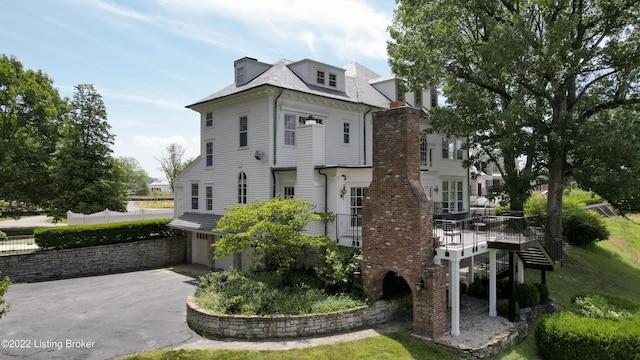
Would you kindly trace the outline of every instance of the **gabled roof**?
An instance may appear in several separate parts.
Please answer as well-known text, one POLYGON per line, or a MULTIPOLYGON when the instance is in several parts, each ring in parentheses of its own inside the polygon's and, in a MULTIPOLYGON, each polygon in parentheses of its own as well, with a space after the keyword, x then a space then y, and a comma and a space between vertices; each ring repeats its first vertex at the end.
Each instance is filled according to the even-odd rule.
POLYGON ((170 222, 169 226, 177 229, 194 231, 201 232, 210 232, 217 227, 217 223, 223 215, 208 214, 196 213, 185 212, 177 218, 170 222))
POLYGON ((291 61, 283 59, 276 62, 268 69, 250 81, 240 86, 234 83, 186 107, 191 108, 201 104, 262 86, 268 85, 280 88, 356 103, 361 103, 381 108, 387 108, 390 100, 383 95, 370 85, 370 81, 381 77, 377 74, 356 62, 345 66, 345 92, 325 88, 306 83, 289 68, 291 61))

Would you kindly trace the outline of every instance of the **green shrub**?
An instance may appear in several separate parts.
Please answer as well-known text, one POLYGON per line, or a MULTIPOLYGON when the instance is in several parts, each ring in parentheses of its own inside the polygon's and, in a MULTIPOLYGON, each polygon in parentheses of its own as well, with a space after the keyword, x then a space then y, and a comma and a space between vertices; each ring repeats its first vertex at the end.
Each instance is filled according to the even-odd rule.
POLYGON ((631 320, 617 320, 597 319, 582 317, 570 312, 564 312, 548 315, 542 318, 535 331, 535 338, 538 349, 543 358, 551 360, 559 359, 568 360, 598 360, 607 359, 616 360, 633 359, 638 360, 640 352, 640 322, 631 320))
POLYGON ((315 281, 303 274, 297 277, 297 283, 291 286, 282 286, 282 282, 275 273, 241 273, 234 271, 210 273, 200 278, 194 295, 198 304, 203 307, 222 314, 255 315, 298 315, 318 313, 325 313, 348 310, 356 307, 366 305, 366 300, 362 298, 357 298, 344 294, 329 295, 322 289, 316 288, 309 285, 315 281))
POLYGON ((4 232, 0 230, 0 239, 5 239, 7 238, 7 234, 4 232))
POLYGON ((581 203, 577 203, 566 200, 563 204, 563 234, 566 236, 567 240, 577 246, 586 246, 598 241, 608 239, 610 234, 603 219, 596 213, 583 207, 581 203))
POLYGON ((5 305, 5 303, 4 296, 9 287, 11 283, 11 280, 6 275, 4 278, 0 278, 0 318, 8 312, 8 309, 9 305, 5 305))
POLYGON ((520 306, 524 308, 535 306, 540 304, 540 293, 538 287, 534 284, 525 283, 523 284, 517 284, 516 287, 515 299, 520 306))
MULTIPOLYGON (((603 219, 596 213, 584 207, 584 202, 580 198, 564 197, 563 198, 563 215, 562 220, 563 234, 568 241, 578 246, 586 246, 600 240, 607 240, 610 234, 603 219)), ((530 215, 537 215, 542 223, 546 225, 546 209, 547 201, 546 197, 538 194, 533 194, 527 201, 524 206, 525 214, 530 215)))
POLYGON ((35 242, 42 249, 62 249, 111 244, 166 237, 173 236, 173 230, 167 226, 171 219, 162 219, 158 220, 145 220, 105 224, 91 225, 79 225, 59 227, 43 228, 36 229, 34 232, 35 242))
POLYGON ((347 292, 351 292, 363 294, 364 291, 361 278, 355 275, 356 271, 359 271, 360 265, 358 258, 361 252, 360 248, 339 247, 335 245, 331 245, 326 247, 320 254, 321 260, 320 264, 314 268, 315 275, 323 282, 326 289, 334 293, 347 292))
POLYGON ((634 313, 640 315, 640 302, 621 296, 603 293, 596 293, 587 292, 577 294, 570 299, 576 308, 575 313, 581 316, 595 318, 616 320, 621 319, 628 319, 632 318, 634 313))
MULTIPOLYGON (((504 317, 508 317, 509 313, 509 299, 498 299, 496 303, 496 308, 497 314, 504 317)), ((515 313, 516 317, 519 316, 520 312, 520 306, 518 302, 516 300, 515 307, 515 313)))

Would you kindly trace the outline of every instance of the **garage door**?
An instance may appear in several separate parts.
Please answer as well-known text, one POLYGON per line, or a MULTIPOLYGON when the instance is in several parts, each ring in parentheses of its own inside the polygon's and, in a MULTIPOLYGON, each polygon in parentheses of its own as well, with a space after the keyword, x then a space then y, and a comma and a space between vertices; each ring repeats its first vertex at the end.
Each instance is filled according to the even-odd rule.
POLYGON ((205 265, 210 266, 209 252, 210 244, 207 239, 198 238, 197 234, 193 234, 192 243, 192 263, 205 265))

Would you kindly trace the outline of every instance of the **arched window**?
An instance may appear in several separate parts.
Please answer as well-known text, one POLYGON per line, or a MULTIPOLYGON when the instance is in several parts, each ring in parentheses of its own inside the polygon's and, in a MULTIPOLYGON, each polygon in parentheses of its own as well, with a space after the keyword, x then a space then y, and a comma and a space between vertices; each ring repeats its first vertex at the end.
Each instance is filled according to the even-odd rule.
POLYGON ((238 176, 238 203, 241 204, 246 204, 247 202, 247 177, 245 173, 244 172, 240 172, 238 176))

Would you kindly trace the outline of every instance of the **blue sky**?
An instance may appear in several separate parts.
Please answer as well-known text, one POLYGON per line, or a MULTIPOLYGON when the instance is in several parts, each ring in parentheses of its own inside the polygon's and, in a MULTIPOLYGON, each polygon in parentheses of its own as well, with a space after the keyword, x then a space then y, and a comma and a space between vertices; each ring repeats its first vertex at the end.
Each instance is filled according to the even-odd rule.
POLYGON ((92 83, 102 96, 108 111, 108 120, 115 135, 114 156, 134 157, 152 177, 162 177, 157 159, 162 157, 169 143, 178 143, 187 148, 187 157, 196 157, 199 151, 199 115, 185 107, 233 82, 233 61, 246 56, 270 63, 285 58, 293 61, 309 58, 337 66, 342 66, 355 61, 384 76, 390 73, 386 58, 387 28, 392 19, 395 2, 390 0, 121 0, 3 0, 0 15, 0 52, 17 57, 27 69, 41 70, 49 75, 62 95, 71 98, 76 84, 92 83))

